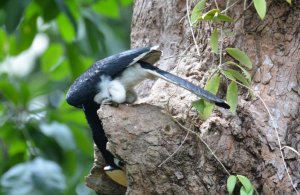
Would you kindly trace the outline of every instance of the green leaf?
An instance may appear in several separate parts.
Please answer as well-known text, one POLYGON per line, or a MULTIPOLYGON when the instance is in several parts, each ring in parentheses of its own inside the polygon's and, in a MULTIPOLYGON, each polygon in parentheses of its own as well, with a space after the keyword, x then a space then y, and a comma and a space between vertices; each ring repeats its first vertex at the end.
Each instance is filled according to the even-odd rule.
POLYGON ((133 2, 133 0, 121 0, 122 7, 123 6, 128 6, 132 4, 133 2))
POLYGON ((238 65, 237 65, 242 71, 243 74, 250 84, 252 80, 251 77, 250 73, 245 69, 242 67, 238 65))
POLYGON ((26 8, 24 15, 25 20, 28 20, 34 17, 36 17, 40 15, 42 11, 40 6, 34 1, 30 1, 27 7, 26 8))
POLYGON ((254 6, 258 14, 261 19, 262 20, 263 20, 266 14, 266 10, 267 8, 266 4, 266 0, 253 0, 254 4, 254 6))
POLYGON ((40 126, 40 128, 41 132, 49 137, 51 137, 59 144, 62 149, 67 150, 75 149, 75 142, 73 136, 69 127, 64 124, 62 124, 57 122, 53 122, 49 124, 45 123, 41 123, 40 126))
POLYGON ((233 20, 230 16, 224 15, 226 14, 221 13, 219 9, 213 9, 203 14, 201 18, 203 20, 217 22, 232 22, 233 20))
POLYGON ((41 59, 42 71, 47 74, 49 74, 53 71, 61 64, 62 60, 63 52, 64 52, 62 46, 59 44, 51 44, 49 47, 42 56, 41 59))
POLYGON ((230 106, 230 111, 234 114, 236 114, 236 110, 238 101, 238 87, 235 81, 231 81, 231 82, 228 87, 227 90, 226 99, 228 103, 230 106))
POLYGON ((214 21, 221 22, 232 22, 233 20, 230 16, 220 13, 214 18, 214 21))
POLYGON ((205 105, 204 104, 204 100, 202 99, 195 101, 192 102, 192 106, 196 108, 195 109, 200 113, 203 113, 205 105))
MULTIPOLYGON (((251 82, 252 82, 250 74, 247 70, 244 69, 240 66, 238 64, 234 63, 234 64, 243 70, 243 74, 242 74, 235 70, 231 69, 229 69, 221 70, 221 73, 227 78, 234 81, 238 80, 239 82, 248 87, 251 87, 251 82)), ((255 97, 255 95, 254 95, 252 90, 249 90, 250 95, 252 98, 253 100, 255 97)), ((231 61, 228 61, 224 63, 230 64, 232 63, 227 63, 231 61)))
POLYGON ((65 14, 61 13, 57 18, 56 20, 58 25, 58 28, 61 34, 61 35, 66 42, 69 43, 73 41, 75 37, 75 29, 74 29, 72 24, 71 24, 69 19, 68 18, 65 14))
POLYGON ((10 141, 10 145, 9 150, 8 152, 10 156, 13 156, 18 154, 19 153, 26 153, 27 148, 26 144, 27 143, 22 140, 18 139, 14 139, 10 141))
POLYGON ((285 0, 291 5, 292 4, 292 0, 285 0))
POLYGON ((237 177, 242 184, 245 189, 245 190, 247 193, 248 194, 253 188, 253 187, 250 180, 246 177, 242 175, 237 175, 237 177))
POLYGON ((235 77, 231 75, 228 71, 225 70, 225 72, 222 68, 220 72, 228 79, 231 80, 236 81, 235 77))
POLYGON ((14 44, 15 44, 13 49, 11 52, 12 55, 16 55, 23 51, 31 46, 32 42, 36 35, 37 31, 37 24, 36 26, 37 21, 37 17, 33 17, 28 20, 23 20, 20 24, 18 28, 19 31, 18 32, 15 37, 16 38, 14 44))
POLYGON ((197 110, 201 119, 205 121, 206 120, 209 118, 212 113, 213 110, 215 105, 202 99, 199 100, 194 102, 193 107, 194 105, 196 109, 199 108, 201 109, 197 110))
POLYGON ((200 0, 195 6, 192 11, 191 16, 191 22, 194 26, 198 20, 199 20, 201 15, 202 15, 202 11, 204 10, 206 2, 206 0, 200 0))
POLYGON ((19 99, 21 99, 20 102, 24 107, 29 103, 30 99, 31 96, 29 87, 31 86, 26 85, 28 84, 24 82, 20 82, 19 97, 23 97, 19 99))
POLYGON ((20 100, 19 94, 14 85, 12 85, 9 81, 5 80, 1 80, 0 83, 1 95, 5 97, 8 100, 14 103, 14 105, 18 105, 18 104, 20 100))
POLYGON ((248 194, 245 188, 243 187, 241 187, 240 190, 240 195, 248 195, 248 194))
POLYGON ((35 3, 37 3, 41 10, 41 13, 38 15, 42 15, 42 17, 45 23, 47 23, 54 19, 60 12, 60 11, 56 3, 56 1, 52 0, 44 0, 42 1, 35 1, 35 3))
POLYGON ((80 54, 80 53, 77 48, 78 47, 74 47, 73 44, 68 44, 67 47, 67 56, 69 60, 69 67, 71 71, 72 76, 74 79, 81 75, 86 69, 86 68, 92 64, 93 63, 91 63, 87 65, 86 64, 83 58, 80 54))
POLYGON ((213 20, 215 16, 219 14, 220 12, 220 10, 218 9, 213 9, 211 10, 210 10, 202 15, 201 19, 204 20, 213 20))
POLYGON ((212 50, 215 54, 218 54, 218 29, 214 29, 214 31, 213 31, 211 36, 210 43, 212 50))
POLYGON ((59 81, 66 79, 71 77, 71 72, 69 68, 70 67, 69 63, 70 62, 66 59, 61 58, 57 66, 56 65, 50 75, 50 77, 52 80, 59 81))
POLYGON ((4 29, 1 28, 0 31, 0 61, 2 61, 5 57, 8 52, 7 53, 8 48, 7 47, 8 43, 6 34, 4 30, 4 29))
MULTIPOLYGON (((0 126, 1 128, 8 119, 9 118, 6 113, 7 111, 7 106, 2 103, 1 105, 0 103, 0 126)), ((0 136, 1 138, 1 133, 0 136)))
MULTIPOLYGON (((197 110, 199 114, 201 119, 203 120, 207 120, 211 114, 214 108, 214 104, 212 104, 209 102, 202 99, 197 101, 196 101, 192 104, 197 110)), ((216 75, 209 80, 204 88, 205 90, 209 91, 214 94, 216 94, 218 90, 220 82, 220 76, 218 75, 216 75)))
POLYGON ((252 67, 252 63, 250 59, 246 54, 246 53, 236 48, 227 48, 225 49, 227 53, 235 59, 239 61, 243 66, 244 64, 247 68, 251 69, 252 67))
POLYGON ((224 69, 223 72, 224 73, 227 75, 230 75, 243 84, 248 87, 250 87, 250 83, 249 82, 245 77, 245 76, 241 74, 241 73, 235 70, 231 69, 224 69))
POLYGON ((119 16, 119 10, 117 2, 113 0, 100 0, 102 1, 97 1, 97 3, 93 4, 92 7, 95 11, 104 16, 106 16, 112 18, 118 18, 119 16))
POLYGON ((245 69, 238 64, 234 62, 230 61, 226 61, 225 63, 229 65, 233 65, 237 67, 242 70, 242 72, 245 77, 249 82, 250 83, 251 83, 251 79, 252 81, 250 73, 245 69))
POLYGON ((40 157, 38 157, 33 160, 18 164, 10 169, 5 173, 3 175, 1 179, 2 189, 5 194, 61 194, 66 187, 66 180, 60 167, 58 164, 52 161, 46 160, 40 157), (18 184, 18 188, 14 187, 18 184))
POLYGON ((6 14, 5 21, 5 28, 8 33, 13 33, 16 29, 20 23, 20 22, 22 19, 23 14, 24 10, 29 2, 30 1, 16 0, 10 0, 5 2, 4 9, 6 14))
MULTIPOLYGON (((74 14, 74 7, 76 10, 76 5, 74 1, 67 1, 67 2, 64 0, 55 0, 55 2, 60 11, 67 17, 68 21, 73 27, 74 31, 77 31, 77 23, 75 17, 78 17, 78 13, 76 13, 74 14), (73 10, 71 10, 72 8, 73 10)), ((78 8, 77 11, 78 12, 79 12, 78 8)))
POLYGON ((84 39, 84 43, 83 41, 82 44, 86 44, 87 48, 84 50, 86 50, 95 57, 97 56, 98 58, 102 55, 107 55, 105 43, 105 39, 103 29, 99 28, 99 24, 97 23, 102 23, 101 17, 100 17, 93 12, 94 13, 88 12, 91 10, 86 10, 82 12, 82 13, 84 17, 84 21, 86 34, 84 39))
MULTIPOLYGON (((81 11, 80 9, 82 5, 79 4, 81 3, 74 1, 64 1, 64 2, 66 6, 65 7, 70 11, 65 11, 66 13, 69 12, 68 16, 69 20, 72 20, 76 22, 76 20, 80 19, 81 14, 80 11, 81 11), (69 18, 72 17, 73 17, 73 19, 69 18)), ((71 23, 74 25, 72 21, 71 23)))
POLYGON ((218 92, 220 81, 220 77, 217 73, 216 75, 211 78, 211 79, 207 81, 206 86, 205 85, 204 89, 214 94, 216 94, 218 92))
MULTIPOLYGON (((254 194, 254 190, 255 190, 253 187, 250 191, 249 193, 248 191, 248 195, 253 195, 254 194)), ((257 194, 258 194, 258 193, 257 192, 257 194)))
POLYGON ((230 195, 232 195, 233 192, 236 184, 237 180, 236 176, 232 175, 230 175, 227 180, 227 190, 229 194, 230 195))
POLYGON ((6 37, 8 38, 8 43, 6 48, 8 51, 8 52, 11 56, 16 55, 20 52, 17 47, 16 40, 16 36, 10 36, 6 37))

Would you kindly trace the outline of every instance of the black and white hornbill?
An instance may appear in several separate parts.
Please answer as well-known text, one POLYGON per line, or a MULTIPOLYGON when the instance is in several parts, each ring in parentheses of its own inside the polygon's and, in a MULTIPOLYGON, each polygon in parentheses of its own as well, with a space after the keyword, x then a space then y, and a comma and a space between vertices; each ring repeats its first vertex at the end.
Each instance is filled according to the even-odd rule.
MULTIPOLYGON (((132 49, 106 58, 98 61, 89 68, 78 78, 75 81, 68 91, 66 100, 70 105, 81 108, 83 109, 87 120, 93 132, 93 138, 95 143, 99 149, 108 166, 104 168, 107 174, 115 180, 118 180, 109 174, 116 170, 120 170, 120 165, 114 156, 106 149, 107 139, 100 120, 97 115, 97 111, 102 103, 133 103, 137 98, 134 88, 137 84, 147 78, 151 79, 160 78, 175 84, 186 89, 200 97, 217 105, 218 106, 228 109, 229 105, 224 100, 219 98, 213 94, 177 76, 153 66, 160 58, 162 52, 156 49, 158 47, 146 47, 142 48, 132 49)), ((126 186, 126 181, 116 181, 126 186)))

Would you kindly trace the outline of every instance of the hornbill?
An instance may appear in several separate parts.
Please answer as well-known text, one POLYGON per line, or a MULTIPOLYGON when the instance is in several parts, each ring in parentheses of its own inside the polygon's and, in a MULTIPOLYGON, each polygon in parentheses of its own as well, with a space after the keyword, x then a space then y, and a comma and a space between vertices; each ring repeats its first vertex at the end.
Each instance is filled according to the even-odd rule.
POLYGON ((200 97, 215 104, 216 105, 228 109, 229 105, 224 100, 205 90, 177 76, 153 66, 161 57, 162 52, 157 49, 157 47, 147 47, 141 48, 133 49, 117 54, 111 56, 96 62, 90 67, 80 76, 74 82, 67 93, 66 101, 71 105, 83 109, 87 120, 93 133, 93 138, 96 145, 100 151, 107 164, 104 170, 112 179, 121 184, 126 186, 128 184, 123 180, 118 182, 118 178, 115 178, 114 171, 118 171, 120 172, 122 165, 106 148, 107 138, 103 129, 101 121, 97 115, 97 111, 102 103, 114 103, 118 104, 123 103, 133 103, 137 98, 134 88, 137 84, 147 78, 151 79, 160 78, 186 89, 200 97))

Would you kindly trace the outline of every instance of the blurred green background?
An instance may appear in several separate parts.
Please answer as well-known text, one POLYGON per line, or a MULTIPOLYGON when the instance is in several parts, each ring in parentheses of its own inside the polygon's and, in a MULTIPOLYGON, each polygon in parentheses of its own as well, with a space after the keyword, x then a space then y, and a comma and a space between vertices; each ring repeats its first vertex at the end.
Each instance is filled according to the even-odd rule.
POLYGON ((91 134, 82 111, 66 104, 65 95, 69 87, 75 79, 95 61, 115 53, 128 49, 130 42, 130 26, 132 7, 132 0, 0 0, 0 7, 0 143, 0 193, 17 195, 28 194, 32 195, 39 194, 95 194, 84 185, 84 177, 88 174, 93 162, 93 145, 91 134))

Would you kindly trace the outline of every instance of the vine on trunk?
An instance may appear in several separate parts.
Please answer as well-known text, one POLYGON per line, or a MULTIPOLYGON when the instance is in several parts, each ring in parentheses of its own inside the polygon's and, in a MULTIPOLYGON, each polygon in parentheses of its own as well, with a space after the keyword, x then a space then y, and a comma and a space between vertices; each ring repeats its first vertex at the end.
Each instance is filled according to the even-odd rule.
MULTIPOLYGON (((238 101, 238 85, 244 87, 249 91, 252 98, 257 97, 261 100, 269 115, 270 118, 273 122, 273 118, 267 106, 261 97, 253 92, 251 85, 252 80, 249 72, 252 68, 252 62, 245 52, 237 48, 223 48, 223 43, 226 33, 224 33, 223 24, 226 22, 234 22, 235 20, 227 14, 227 10, 235 5, 239 0, 231 4, 228 0, 224 10, 220 10, 216 1, 215 2, 216 8, 204 12, 206 5, 206 0, 200 0, 194 7, 189 17, 189 11, 188 12, 188 17, 192 32, 194 42, 198 51, 197 43, 194 36, 193 27, 196 27, 199 22, 209 22, 215 24, 214 26, 218 26, 213 29, 210 38, 210 44, 212 55, 217 55, 219 62, 210 78, 204 88, 214 94, 218 92, 221 80, 221 76, 230 82, 227 88, 226 95, 226 99, 231 108, 230 109, 233 114, 236 114, 236 110, 238 101), (222 61, 224 56, 222 55, 226 52, 233 60, 222 61)), ((250 195, 254 194, 258 194, 251 182, 247 177, 240 175, 230 175, 227 180, 227 192, 231 195, 237 187, 237 183, 239 183, 240 189, 239 187, 240 194, 246 194, 250 195)), ((205 120, 209 118, 214 108, 214 105, 202 99, 200 99, 192 104, 198 112, 201 119, 205 120)), ((258 15, 262 20, 265 18, 267 10, 267 5, 266 0, 253 0, 246 9, 247 9, 253 4, 258 15)), ((293 182, 287 168, 282 151, 285 146, 282 147, 279 138, 278 131, 275 127, 279 147, 285 168, 293 188, 299 194, 293 185, 293 182)), ((290 4, 292 4, 292 0, 285 0, 290 4)))

